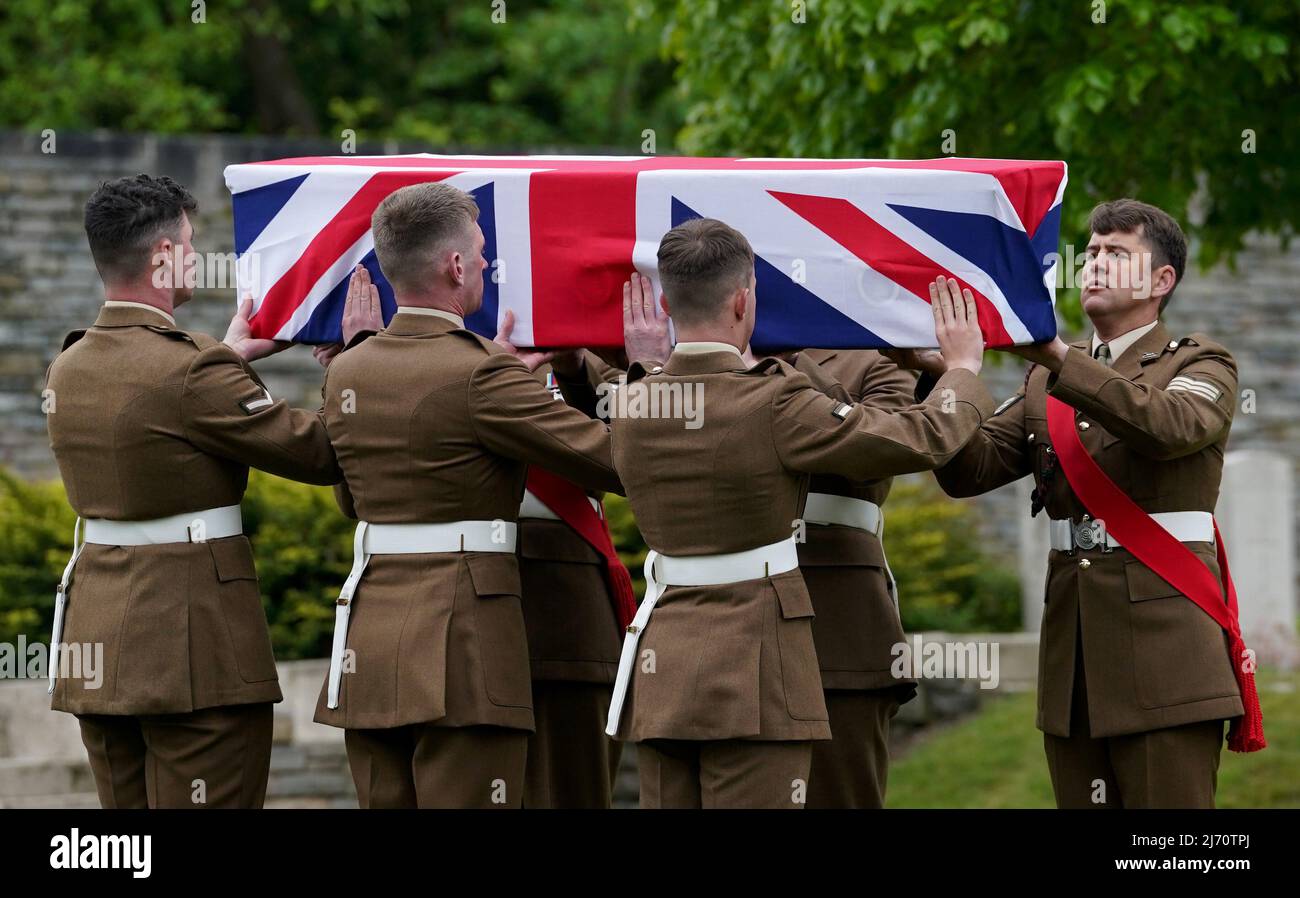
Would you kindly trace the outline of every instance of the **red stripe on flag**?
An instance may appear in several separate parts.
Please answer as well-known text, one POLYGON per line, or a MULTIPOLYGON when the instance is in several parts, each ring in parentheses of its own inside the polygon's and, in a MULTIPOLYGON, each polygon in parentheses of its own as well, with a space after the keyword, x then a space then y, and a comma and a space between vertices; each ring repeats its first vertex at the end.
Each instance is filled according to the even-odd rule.
POLYGON ((636 167, 619 167, 611 170, 551 171, 532 175, 529 186, 530 241, 533 295, 533 341, 535 346, 564 346, 618 347, 623 345, 622 286, 633 271, 632 260, 636 237, 636 167))
POLYGON ((929 283, 940 275, 951 277, 970 290, 976 302, 979 322, 988 346, 1009 346, 1015 343, 1006 330, 998 310, 985 295, 876 222, 853 203, 845 199, 768 191, 773 196, 871 267, 924 300, 929 301, 929 283))
POLYGON ((342 254, 370 229, 372 215, 378 204, 393 191, 412 184, 444 180, 457 172, 379 172, 369 179, 316 235, 287 272, 271 287, 256 313, 250 319, 252 335, 259 338, 274 338, 303 302, 314 285, 339 259, 342 254))

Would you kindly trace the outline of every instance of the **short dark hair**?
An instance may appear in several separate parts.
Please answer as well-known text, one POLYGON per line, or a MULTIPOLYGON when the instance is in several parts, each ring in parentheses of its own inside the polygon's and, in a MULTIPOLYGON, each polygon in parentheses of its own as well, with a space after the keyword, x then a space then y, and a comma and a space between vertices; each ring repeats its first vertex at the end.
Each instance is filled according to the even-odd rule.
POLYGON ((657 254, 659 275, 674 318, 681 323, 692 324, 712 320, 719 312, 721 303, 736 289, 746 285, 754 266, 754 254, 750 243, 739 231, 716 219, 700 218, 687 221, 668 231, 662 239, 657 254))
POLYGON ((101 183, 85 204, 84 226, 92 256, 101 278, 107 283, 133 278, 148 270, 151 263, 150 250, 159 237, 168 236, 179 242, 183 215, 197 211, 197 202, 187 189, 168 176, 156 177, 140 174, 101 183))
POLYGON ((475 200, 466 192, 446 183, 434 182, 410 185, 390 193, 379 205, 371 217, 376 256, 385 278, 399 290, 414 286, 427 279, 437 251, 455 240, 463 240, 480 213, 475 200))
POLYGON ((1098 204, 1090 213, 1089 226, 1091 232, 1100 235, 1116 233, 1132 233, 1144 238, 1152 253, 1154 268, 1168 264, 1175 269, 1175 287, 1161 299, 1160 311, 1164 311, 1184 273, 1187 255, 1187 242, 1184 233, 1176 220, 1158 207, 1130 198, 1122 198, 1098 204))

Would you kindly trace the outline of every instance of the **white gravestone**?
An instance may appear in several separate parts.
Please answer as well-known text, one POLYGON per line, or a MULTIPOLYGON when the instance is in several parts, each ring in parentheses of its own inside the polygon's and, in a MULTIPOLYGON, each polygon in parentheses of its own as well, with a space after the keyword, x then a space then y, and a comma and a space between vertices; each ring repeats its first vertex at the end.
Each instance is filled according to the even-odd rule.
POLYGON ((1246 645, 1254 650, 1261 664, 1291 668, 1300 660, 1297 644, 1297 610, 1295 590, 1295 546, 1292 461, 1281 454, 1258 450, 1227 452, 1216 516, 1228 553, 1229 564, 1238 593, 1240 620, 1246 645))

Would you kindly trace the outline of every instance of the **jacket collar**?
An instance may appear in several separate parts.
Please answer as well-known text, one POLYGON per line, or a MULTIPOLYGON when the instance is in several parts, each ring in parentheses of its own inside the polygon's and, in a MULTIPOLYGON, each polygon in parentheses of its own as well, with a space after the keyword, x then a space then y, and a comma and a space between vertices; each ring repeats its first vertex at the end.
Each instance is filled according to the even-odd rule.
POLYGON ((671 375, 682 375, 686 376, 734 371, 745 371, 749 368, 735 350, 723 350, 703 352, 685 352, 674 350, 664 368, 664 372, 671 375))
MULTIPOLYGON (((1124 356, 1125 352, 1159 324, 1159 318, 1146 324, 1133 329, 1108 341, 1110 353, 1113 360, 1118 360, 1124 356)), ((1098 334, 1095 331, 1089 344, 1089 352, 1095 357, 1098 348, 1102 342, 1098 334)))
POLYGON ((435 310, 427 309, 414 310, 400 306, 398 311, 385 328, 383 333, 395 336, 426 336, 446 333, 464 329, 463 322, 458 323, 450 313, 432 314, 435 310))
POLYGON ((114 327, 145 326, 164 329, 175 329, 174 317, 154 307, 141 303, 118 301, 107 301, 101 308, 93 327, 114 327))
MULTIPOLYGON (((1137 340, 1115 361, 1113 368, 1117 374, 1130 379, 1140 377, 1146 366, 1162 356, 1165 352, 1170 350, 1170 335, 1162 321, 1157 321, 1156 325, 1137 340)), ((1177 348, 1176 341, 1172 348, 1177 348)))

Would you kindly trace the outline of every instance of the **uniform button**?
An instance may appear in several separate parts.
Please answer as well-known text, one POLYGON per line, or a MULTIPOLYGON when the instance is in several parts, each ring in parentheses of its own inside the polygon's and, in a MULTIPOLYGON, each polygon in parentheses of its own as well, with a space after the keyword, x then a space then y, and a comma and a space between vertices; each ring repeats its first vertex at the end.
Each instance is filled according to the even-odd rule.
POLYGON ((1086 421, 1082 421, 1078 423, 1079 430, 1084 431, 1089 430, 1090 424, 1086 421))
POLYGON ((1175 341, 1171 341, 1168 345, 1168 349, 1173 350, 1178 349, 1178 343, 1175 341))
POLYGON ((1091 565, 1091 560, 1084 558, 1079 561, 1079 567, 1084 570, 1088 569, 1091 565))
POLYGON ((651 371, 652 374, 657 374, 663 371, 663 366, 655 366, 651 371))

